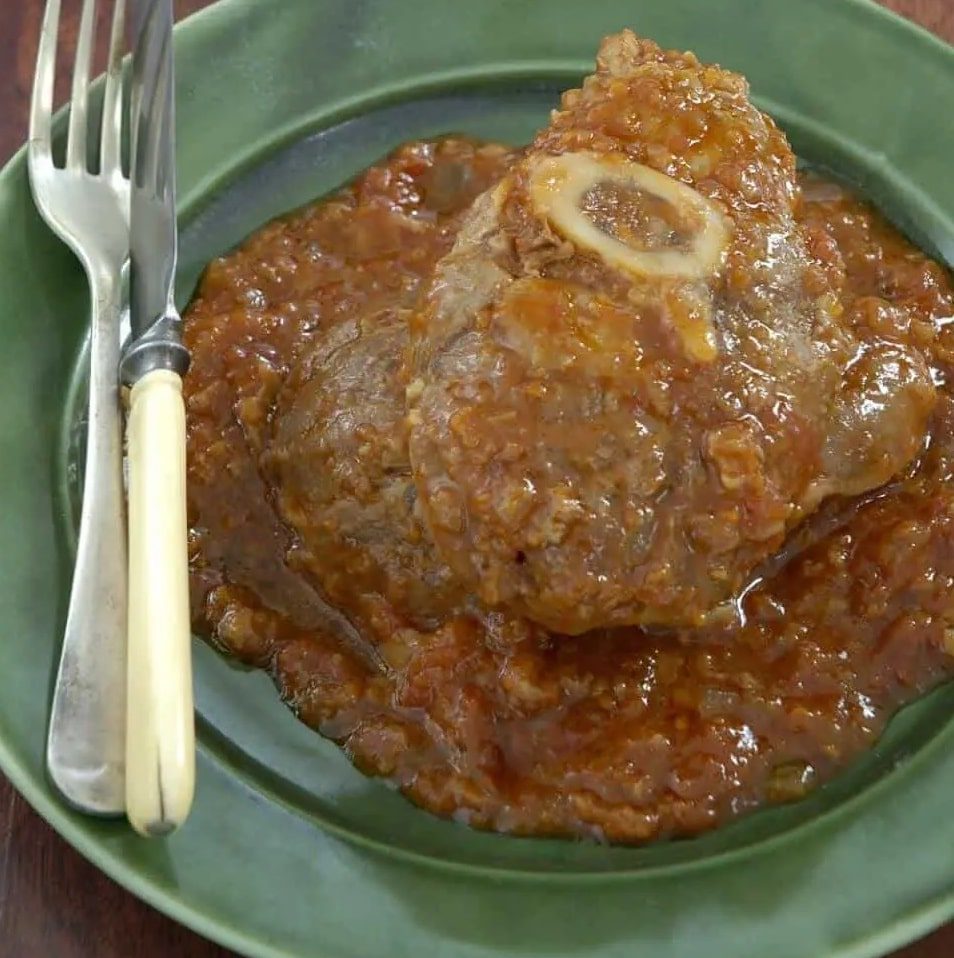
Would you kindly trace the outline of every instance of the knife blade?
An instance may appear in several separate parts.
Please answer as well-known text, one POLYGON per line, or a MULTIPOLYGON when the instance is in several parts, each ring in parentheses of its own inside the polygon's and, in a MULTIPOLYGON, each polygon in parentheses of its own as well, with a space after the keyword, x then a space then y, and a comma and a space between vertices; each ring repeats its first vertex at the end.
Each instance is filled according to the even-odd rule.
POLYGON ((145 836, 167 835, 184 821, 192 804, 195 768, 193 701, 191 671, 186 504, 185 419, 181 377, 188 367, 188 354, 181 341, 181 321, 174 299, 177 246, 174 127, 173 0, 140 0, 132 5, 134 33, 131 93, 130 338, 120 370, 130 389, 127 425, 129 598, 127 649, 126 804, 128 821, 145 836))
POLYGON ((130 310, 131 341, 125 352, 121 369, 123 379, 129 386, 151 369, 166 368, 184 375, 190 358, 181 341, 181 320, 173 298, 178 249, 176 210, 174 71, 172 42, 173 0, 139 0, 131 6, 134 35, 130 100, 131 105, 130 310))

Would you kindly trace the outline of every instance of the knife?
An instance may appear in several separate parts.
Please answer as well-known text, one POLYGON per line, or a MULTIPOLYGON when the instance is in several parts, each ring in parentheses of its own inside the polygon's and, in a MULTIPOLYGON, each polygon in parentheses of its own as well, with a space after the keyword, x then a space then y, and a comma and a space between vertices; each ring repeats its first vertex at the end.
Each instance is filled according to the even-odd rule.
POLYGON ((173 298, 178 245, 175 206, 173 19, 172 0, 140 0, 132 6, 134 38, 131 87, 130 338, 119 369, 124 383, 130 387, 127 426, 129 595, 127 665, 126 814, 135 831, 148 836, 166 835, 186 820, 194 793, 195 760, 186 524, 185 455, 185 414, 181 383, 190 358, 181 341, 181 321, 173 298))

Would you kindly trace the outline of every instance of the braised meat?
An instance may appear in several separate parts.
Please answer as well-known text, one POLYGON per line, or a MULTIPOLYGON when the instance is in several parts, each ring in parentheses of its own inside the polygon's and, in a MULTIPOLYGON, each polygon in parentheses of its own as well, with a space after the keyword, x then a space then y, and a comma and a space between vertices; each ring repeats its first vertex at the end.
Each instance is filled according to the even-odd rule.
MULTIPOLYGON (((277 548, 283 569, 298 590, 312 587, 368 641, 406 623, 430 628, 464 605, 466 593, 437 554, 423 527, 408 459, 404 409, 403 361, 407 344, 407 318, 435 261, 451 247, 461 218, 476 196, 501 178, 516 152, 500 145, 450 138, 410 145, 317 208, 301 212, 293 219, 296 242, 287 242, 275 290, 268 288, 269 298, 287 297, 292 301, 277 307, 268 302, 268 324, 275 326, 275 337, 294 336, 294 353, 261 341, 256 347, 272 361, 280 353, 283 368, 274 371, 268 387, 242 403, 243 428, 252 443, 257 465, 276 513, 295 534, 277 548)), ((252 540, 261 533, 244 522, 252 540)), ((275 271, 256 260, 259 269, 269 274, 275 271)), ((210 388, 222 391, 218 380, 210 388)))
POLYGON ((922 355, 898 339, 847 320, 838 294, 842 272, 835 251, 799 226, 795 156, 775 124, 751 104, 744 78, 624 32, 603 42, 596 73, 563 97, 561 107, 503 181, 476 201, 449 253, 440 261, 412 326, 411 376, 408 388, 411 463, 427 526, 452 571, 481 600, 565 634, 627 624, 697 625, 738 591, 793 527, 828 497, 863 493, 892 479, 920 450, 936 394, 922 355))
POLYGON ((298 534, 300 544, 288 558, 311 575, 327 595, 333 595, 352 616, 358 611, 361 596, 380 595, 388 612, 403 616, 419 627, 434 627, 461 605, 465 594, 434 549, 420 519, 408 456, 403 412, 404 392, 401 367, 407 341, 406 318, 392 313, 348 320, 318 335, 316 345, 289 378, 275 407, 275 437, 266 460, 273 475, 279 512, 298 534))
MULTIPOLYGON (((911 473, 869 502, 831 499, 797 531, 803 551, 743 597, 736 621, 655 634, 637 627, 555 637, 524 619, 473 608, 432 628, 414 627, 439 610, 400 586, 409 581, 390 558, 410 549, 400 541, 417 522, 391 498, 393 531, 374 525, 381 490, 408 470, 390 442, 404 420, 401 353, 406 336, 395 312, 412 307, 423 280, 452 243, 459 213, 508 157, 505 150, 455 139, 407 144, 336 193, 259 231, 241 247, 210 265, 184 326, 194 362, 184 382, 188 405, 193 606, 197 629, 246 663, 270 669, 282 696, 302 720, 338 742, 361 770, 386 777, 425 809, 476 826, 510 832, 587 836, 623 842, 699 833, 766 803, 791 800, 832 777, 875 739, 894 710, 954 671, 951 587, 954 575, 954 525, 949 477, 954 473, 954 409, 948 385, 954 362, 954 294, 947 272, 901 237, 866 204, 828 181, 804 178, 798 217, 845 304, 846 321, 880 339, 905 342, 929 357, 941 397, 932 417, 930 446, 911 473), (303 507, 291 530, 272 507, 303 507), (319 511, 330 506, 339 536, 325 535, 319 511), (376 654, 374 663, 344 626, 349 622, 376 654), (283 449, 302 458, 302 469, 278 460, 283 449), (324 498, 336 483, 347 509, 324 498), (321 423, 335 432, 337 449, 321 438, 321 423), (336 621, 321 610, 320 599, 341 613, 336 621), (352 378, 365 361, 363 390, 352 378), (348 391, 353 407, 330 393, 348 391)), ((422 539, 413 560, 424 570, 435 568, 422 539)))

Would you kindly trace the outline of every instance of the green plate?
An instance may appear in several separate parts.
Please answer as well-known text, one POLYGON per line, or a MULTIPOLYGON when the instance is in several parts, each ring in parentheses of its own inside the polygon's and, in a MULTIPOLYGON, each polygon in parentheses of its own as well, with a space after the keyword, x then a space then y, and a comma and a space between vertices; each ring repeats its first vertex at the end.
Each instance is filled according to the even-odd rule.
MULTIPOLYGON (((879 746, 829 786, 798 805, 762 812, 703 838, 634 849, 479 834, 416 810, 382 783, 363 778, 334 747, 298 724, 279 702, 266 677, 232 667, 199 642, 195 644, 199 746, 198 793, 193 815, 181 831, 164 842, 139 840, 121 823, 87 819, 62 806, 45 778, 42 759, 49 692, 68 592, 76 479, 71 457, 81 396, 87 293, 77 263, 43 226, 32 206, 22 151, 0 176, 0 323, 7 359, 0 391, 0 496, 0 766, 40 813, 85 855, 131 891, 200 932, 248 955, 341 958, 556 956, 687 958, 857 958, 885 953, 954 915, 954 684, 937 690, 897 716, 879 746)), ((761 105, 779 118, 802 156, 856 182, 923 246, 953 263, 954 51, 864 0, 546 0, 479 0, 465 5, 439 0, 222 0, 177 30, 183 301, 205 262, 269 218, 333 188, 404 139, 453 131, 522 142, 542 123, 558 92, 589 70, 599 37, 624 26, 746 73, 761 105)))

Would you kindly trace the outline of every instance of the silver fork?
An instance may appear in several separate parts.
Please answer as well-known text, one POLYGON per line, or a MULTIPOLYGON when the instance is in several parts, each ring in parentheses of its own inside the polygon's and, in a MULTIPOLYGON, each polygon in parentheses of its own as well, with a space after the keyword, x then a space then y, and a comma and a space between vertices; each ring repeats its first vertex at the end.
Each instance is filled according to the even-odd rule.
POLYGON ((124 0, 116 0, 112 22, 109 60, 100 131, 100 172, 92 172, 88 159, 87 141, 90 124, 88 95, 96 0, 83 0, 73 77, 65 166, 54 165, 51 140, 52 105, 60 0, 48 0, 42 24, 31 107, 28 155, 30 181, 35 203, 46 222, 79 258, 87 274, 91 296, 91 331, 88 430, 84 492, 77 552, 58 675, 54 691, 47 747, 47 767, 52 779, 67 801, 87 812, 115 815, 124 811, 124 769, 127 572, 122 469, 122 431, 118 373, 120 341, 121 272, 129 253, 129 184, 121 165, 122 99, 122 55, 124 43, 124 0))

